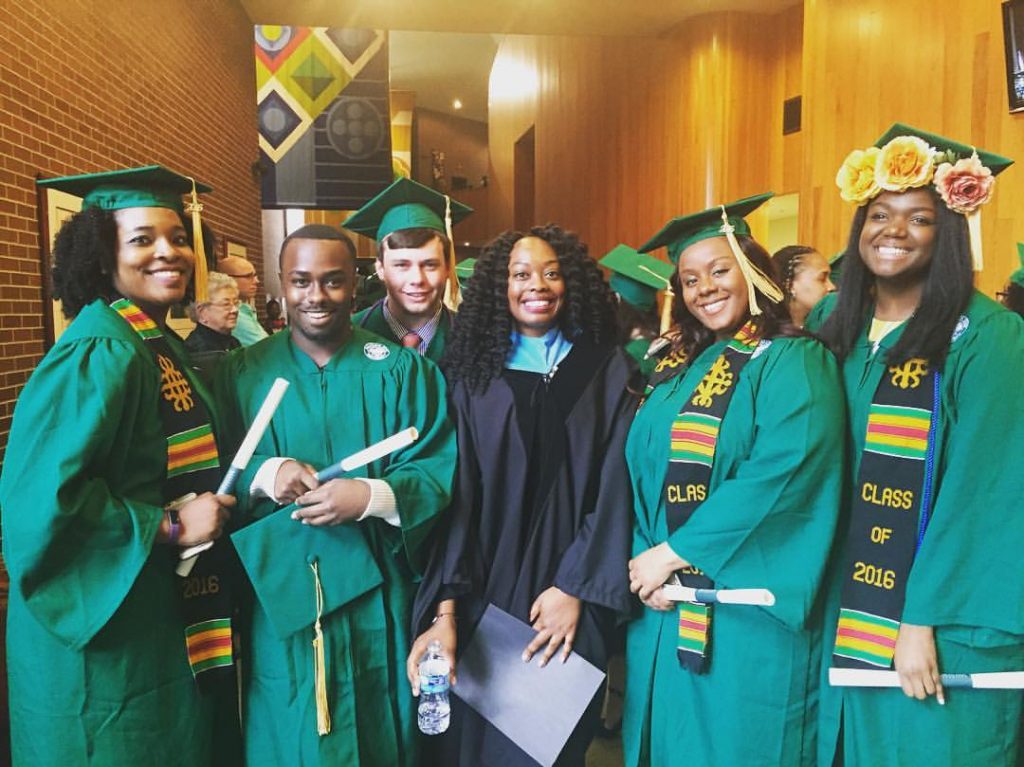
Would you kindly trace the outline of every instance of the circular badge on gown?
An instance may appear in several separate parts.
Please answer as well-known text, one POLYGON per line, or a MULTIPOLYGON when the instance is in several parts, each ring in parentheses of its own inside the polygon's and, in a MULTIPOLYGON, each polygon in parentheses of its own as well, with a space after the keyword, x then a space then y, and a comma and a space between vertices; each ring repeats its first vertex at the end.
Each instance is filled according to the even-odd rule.
POLYGON ((951 342, 956 342, 966 331, 969 327, 970 323, 969 318, 962 314, 959 318, 952 335, 951 342))
POLYGON ((378 361, 385 359, 390 355, 389 349, 383 344, 376 342, 369 342, 364 345, 364 355, 371 360, 378 361))

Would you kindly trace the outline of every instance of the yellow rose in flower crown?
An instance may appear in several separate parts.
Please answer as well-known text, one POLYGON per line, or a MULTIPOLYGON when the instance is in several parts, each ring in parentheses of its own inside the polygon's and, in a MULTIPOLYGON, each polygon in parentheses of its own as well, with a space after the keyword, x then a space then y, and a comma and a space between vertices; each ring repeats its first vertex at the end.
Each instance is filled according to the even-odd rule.
POLYGON ((931 181, 934 171, 936 151, 924 140, 915 136, 897 136, 882 147, 876 161, 876 180, 881 189, 900 192, 925 185, 931 181))
POLYGON ((876 182, 876 162, 881 150, 876 147, 871 147, 865 150, 853 150, 845 159, 836 176, 836 183, 840 190, 841 199, 860 205, 875 196, 880 190, 876 182))

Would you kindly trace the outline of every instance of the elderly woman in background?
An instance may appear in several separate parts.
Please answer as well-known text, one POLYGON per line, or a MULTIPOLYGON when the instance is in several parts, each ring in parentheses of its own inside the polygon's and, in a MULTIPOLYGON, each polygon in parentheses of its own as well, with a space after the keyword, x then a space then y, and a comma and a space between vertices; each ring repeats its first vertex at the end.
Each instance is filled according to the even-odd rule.
POLYGON ((211 272, 208 277, 207 301, 190 303, 188 310, 190 318, 196 323, 196 327, 185 340, 184 345, 189 351, 194 367, 210 380, 215 364, 220 357, 233 349, 240 348, 241 344, 232 334, 238 322, 240 302, 238 285, 232 277, 218 272, 211 272))

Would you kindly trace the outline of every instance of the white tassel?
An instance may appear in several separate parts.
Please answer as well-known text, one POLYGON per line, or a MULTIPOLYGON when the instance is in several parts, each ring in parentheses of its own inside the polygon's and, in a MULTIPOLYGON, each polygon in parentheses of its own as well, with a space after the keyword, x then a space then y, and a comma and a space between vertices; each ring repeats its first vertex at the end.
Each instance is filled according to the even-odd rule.
POLYGON ((461 301, 461 290, 456 268, 456 258, 451 215, 451 198, 445 194, 445 214, 444 218, 446 235, 449 243, 448 263, 449 269, 448 282, 445 289, 444 302, 451 311, 457 311, 461 301))
POLYGON ((983 268, 982 237, 981 220, 981 212, 980 206, 966 216, 968 227, 969 241, 972 259, 972 264, 974 272, 980 272, 983 268))

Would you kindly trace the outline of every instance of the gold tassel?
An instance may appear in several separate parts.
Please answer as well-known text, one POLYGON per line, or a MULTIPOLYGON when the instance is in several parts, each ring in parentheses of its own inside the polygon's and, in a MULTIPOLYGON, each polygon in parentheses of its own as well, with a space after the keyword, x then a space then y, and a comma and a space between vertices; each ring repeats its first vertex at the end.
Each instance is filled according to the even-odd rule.
POLYGON ((451 212, 451 198, 445 194, 445 230, 449 245, 448 261, 449 271, 448 282, 446 286, 444 302, 452 312, 457 310, 461 301, 460 285, 456 268, 456 258, 453 234, 451 212))
POLYGON ((313 646, 314 650, 315 695, 317 711, 317 729, 320 736, 328 735, 331 730, 331 721, 327 696, 325 654, 325 642, 321 626, 321 621, 323 609, 323 597, 317 562, 313 561, 310 566, 313 571, 315 582, 316 604, 317 613, 314 628, 313 646))
POLYGON ((749 308, 752 317, 763 313, 757 303, 756 292, 759 291, 775 304, 781 302, 784 296, 780 288, 754 264, 744 254, 734 234, 735 229, 729 221, 725 207, 721 205, 723 225, 720 230, 725 236, 747 284, 749 308))
POLYGON ((639 263, 638 267, 652 276, 657 280, 665 284, 664 293, 661 309, 659 335, 664 335, 671 327, 673 323, 672 312, 672 308, 674 300, 674 292, 671 286, 671 282, 644 265, 639 263))
POLYGON ((191 197, 190 201, 185 207, 185 211, 191 215, 193 234, 193 249, 195 257, 194 276, 194 291, 196 304, 208 301, 208 272, 205 249, 202 233, 201 213, 204 207, 199 201, 194 179, 189 178, 192 184, 191 197))
POLYGON ((972 264, 974 272, 980 272, 983 268, 982 239, 981 217, 980 206, 966 216, 968 227, 969 241, 972 259, 972 264))

